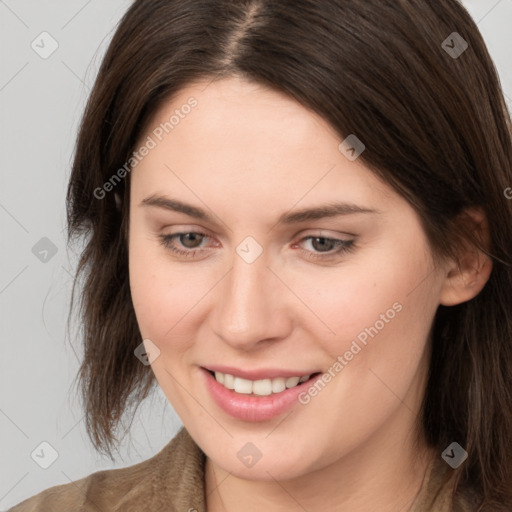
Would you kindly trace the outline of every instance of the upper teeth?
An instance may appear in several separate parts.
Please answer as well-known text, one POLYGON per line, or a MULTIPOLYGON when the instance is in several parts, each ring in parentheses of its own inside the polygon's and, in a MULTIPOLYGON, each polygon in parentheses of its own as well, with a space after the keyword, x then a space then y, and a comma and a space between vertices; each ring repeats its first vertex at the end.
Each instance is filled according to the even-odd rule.
POLYGON ((288 378, 280 377, 272 379, 264 379, 254 381, 219 372, 215 372, 215 377, 218 382, 224 385, 228 389, 234 390, 235 392, 245 394, 252 394, 263 396, 281 392, 287 388, 291 388, 296 386, 300 383, 307 381, 310 377, 310 375, 306 375, 301 377, 290 377, 288 378))

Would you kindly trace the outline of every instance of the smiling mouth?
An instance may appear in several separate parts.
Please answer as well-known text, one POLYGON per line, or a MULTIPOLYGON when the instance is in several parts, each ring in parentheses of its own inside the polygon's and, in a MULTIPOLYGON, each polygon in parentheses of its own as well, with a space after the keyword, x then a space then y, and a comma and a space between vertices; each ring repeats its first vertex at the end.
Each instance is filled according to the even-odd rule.
POLYGON ((313 373, 309 375, 286 377, 280 377, 268 379, 252 380, 242 378, 227 373, 215 372, 211 370, 204 369, 214 377, 216 381, 227 389, 239 394, 258 396, 268 396, 274 394, 280 393, 284 391, 298 386, 310 380, 322 372, 313 373))

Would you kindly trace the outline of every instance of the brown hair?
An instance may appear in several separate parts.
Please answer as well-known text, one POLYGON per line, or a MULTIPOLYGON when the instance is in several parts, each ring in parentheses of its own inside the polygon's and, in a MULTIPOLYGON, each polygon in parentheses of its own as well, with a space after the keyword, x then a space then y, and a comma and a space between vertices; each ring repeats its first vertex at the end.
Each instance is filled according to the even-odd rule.
POLYGON ((512 247, 512 203, 504 194, 512 184, 512 126, 498 76, 476 24, 458 0, 136 0, 120 22, 104 58, 81 123, 68 192, 68 237, 85 237, 73 292, 81 280, 80 309, 84 342, 84 356, 79 376, 87 428, 95 448, 111 455, 116 430, 125 412, 145 399, 155 381, 153 372, 133 355, 141 340, 129 290, 127 236, 130 172, 100 199, 97 192, 130 158, 141 135, 160 106, 190 82, 236 75, 283 92, 324 117, 339 133, 340 141, 353 132, 367 146, 360 160, 407 199, 420 216, 435 255, 456 255, 460 244, 468 240, 492 257, 493 269, 487 285, 474 299, 454 307, 439 307, 434 322, 429 376, 420 425, 428 443, 441 451, 455 440, 469 452, 469 458, 457 471, 459 488, 472 488, 481 498, 481 504, 496 510, 509 510, 512 505, 512 276, 510 251, 512 247), (480 207, 487 217, 490 238, 488 251, 459 215, 468 207, 480 207), (456 31, 470 45, 459 57, 450 54, 443 42, 456 31))

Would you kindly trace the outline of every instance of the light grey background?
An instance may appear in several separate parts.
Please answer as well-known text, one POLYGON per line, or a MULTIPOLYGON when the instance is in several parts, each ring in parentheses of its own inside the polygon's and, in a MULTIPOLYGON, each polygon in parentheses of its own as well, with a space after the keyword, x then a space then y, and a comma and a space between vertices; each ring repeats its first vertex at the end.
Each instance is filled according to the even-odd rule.
MULTIPOLYGON (((84 429, 83 414, 70 387, 77 371, 81 350, 79 340, 66 332, 66 322, 76 255, 67 250, 65 242, 65 193, 78 122, 102 57, 116 24, 131 2, 127 0, 0 0, 0 40, 1 56, 0 95, 2 122, 0 126, 1 163, 0 214, 1 242, 0 304, 2 312, 0 374, 0 510, 5 510, 24 499, 53 485, 68 483, 98 470, 114 468, 109 459, 102 458, 92 449, 84 429), (48 469, 42 469, 34 459, 44 462, 52 453, 48 447, 38 448, 42 442, 48 442, 59 455, 48 469), (32 249, 45 236, 58 249, 55 255, 32 249), (59 46, 49 57, 43 58, 31 47, 32 41, 40 53, 48 52, 55 43, 41 32, 48 32, 59 46), (30 456, 36 448, 44 457, 30 456)), ((122 444, 123 458, 114 467, 131 465, 155 455, 173 436, 182 424, 159 389, 141 407, 133 423, 131 433, 122 444)), ((509 105, 512 110, 512 0, 465 0, 465 4, 478 24, 497 66, 509 105)))

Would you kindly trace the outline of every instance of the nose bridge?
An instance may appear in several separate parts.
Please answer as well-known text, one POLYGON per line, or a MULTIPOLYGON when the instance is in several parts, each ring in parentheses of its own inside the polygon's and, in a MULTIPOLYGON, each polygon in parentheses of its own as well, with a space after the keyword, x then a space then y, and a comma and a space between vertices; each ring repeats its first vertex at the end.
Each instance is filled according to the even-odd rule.
POLYGON ((268 271, 265 258, 262 256, 250 263, 237 255, 233 259, 233 264, 228 281, 228 288, 226 292, 224 305, 226 316, 224 321, 229 329, 240 334, 247 333, 257 334, 253 331, 259 327, 259 322, 267 316, 267 308, 269 304, 269 293, 265 294, 265 288, 268 282, 268 271))
POLYGON ((273 274, 267 267, 269 263, 265 253, 261 253, 256 259, 246 258, 240 249, 248 248, 242 243, 237 249, 237 253, 233 255, 231 270, 226 277, 220 291, 216 307, 217 313, 217 332, 227 343, 241 347, 245 345, 249 346, 262 340, 282 336, 287 323, 284 305, 280 299, 281 295, 276 288, 279 284, 273 274))

